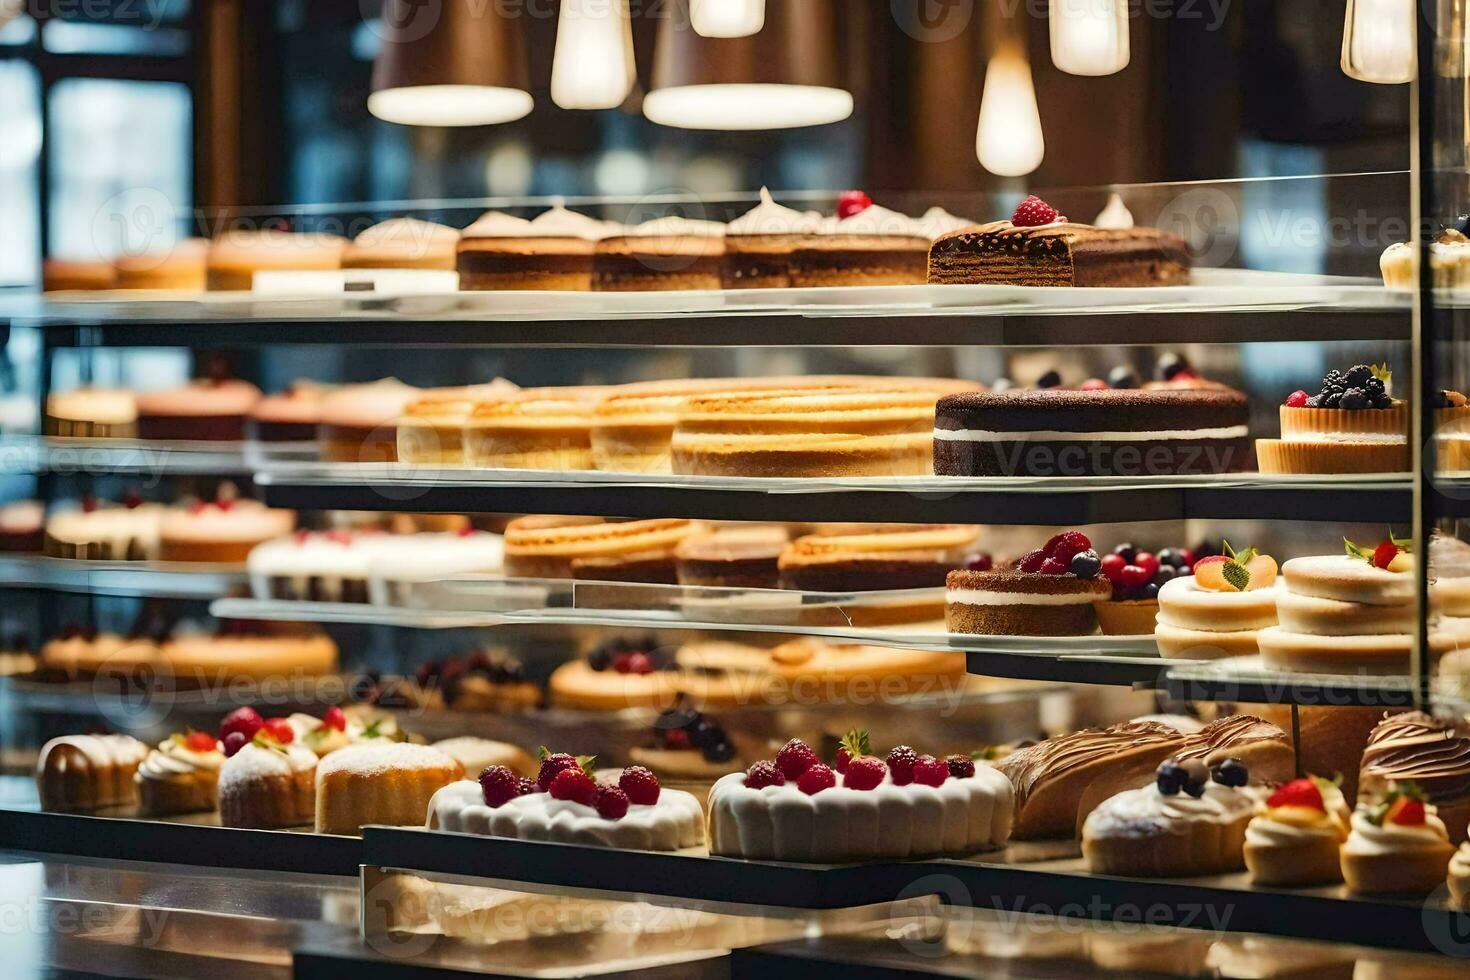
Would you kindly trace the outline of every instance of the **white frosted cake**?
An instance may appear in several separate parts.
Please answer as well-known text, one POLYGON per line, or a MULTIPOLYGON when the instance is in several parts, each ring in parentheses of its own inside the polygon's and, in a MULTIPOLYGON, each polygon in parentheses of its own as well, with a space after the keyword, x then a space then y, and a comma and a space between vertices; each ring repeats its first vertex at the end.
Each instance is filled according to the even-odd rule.
POLYGON ((758 860, 775 860, 810 863, 834 863, 881 859, 908 859, 944 854, 960 855, 1004 847, 1010 836, 1014 795, 1009 780, 996 769, 981 765, 967 778, 948 778, 939 787, 919 784, 895 785, 890 774, 876 788, 863 790, 837 785, 808 796, 794 781, 755 789, 746 786, 747 773, 730 774, 717 781, 709 794, 711 854, 758 860))
POLYGON ((497 807, 487 805, 480 783, 467 779, 442 788, 429 803, 428 828, 462 833, 638 850, 669 851, 698 846, 704 839, 704 815, 696 798, 685 792, 663 789, 653 805, 630 805, 625 815, 616 819, 603 818, 593 807, 572 800, 558 799, 545 792, 533 792, 510 799, 497 807))

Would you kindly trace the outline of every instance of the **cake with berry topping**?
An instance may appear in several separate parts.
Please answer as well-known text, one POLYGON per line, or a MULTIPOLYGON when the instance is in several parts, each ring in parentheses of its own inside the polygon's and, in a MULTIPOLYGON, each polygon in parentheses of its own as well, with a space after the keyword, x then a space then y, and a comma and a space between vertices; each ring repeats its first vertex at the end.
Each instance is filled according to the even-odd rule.
POLYGON ((1349 890, 1358 895, 1393 894, 1424 896, 1445 884, 1449 862, 1456 852, 1434 805, 1426 802, 1420 789, 1412 782, 1402 782, 1359 802, 1351 820, 1351 830, 1340 852, 1342 876, 1349 890))
POLYGON ((726 227, 723 223, 669 216, 622 229, 596 242, 593 257, 593 290, 604 291, 715 290, 721 289, 726 227))
POLYGON ((756 762, 745 772, 729 774, 714 784, 709 797, 710 850, 713 855, 806 863, 836 863, 970 854, 1004 847, 1010 836, 1013 794, 1009 781, 994 769, 965 756, 937 757, 919 754, 908 746, 896 746, 883 757, 871 754, 866 732, 849 732, 832 766, 823 763, 809 746, 794 738, 773 759, 756 762))
POLYGON ((935 474, 951 476, 1065 477, 1080 476, 1165 476, 1230 472, 1246 468, 1250 455, 1247 397, 1229 388, 1164 387, 1143 389, 1042 389, 960 393, 938 401, 933 436, 933 466, 935 474))
POLYGON ((535 708, 542 700, 541 686, 527 679, 522 662, 502 651, 479 649, 465 656, 421 663, 412 679, 383 682, 376 694, 376 700, 385 706, 420 709, 499 713, 519 713, 535 708))
POLYGON ((982 571, 958 569, 947 574, 946 621, 950 633, 990 635, 1064 636, 1093 634, 1098 627, 1094 604, 1109 599, 1113 590, 1108 578, 1101 573, 1101 562, 1087 537, 1080 532, 1070 531, 1053 537, 1044 548, 1026 554, 1011 567, 982 571))
POLYGON ((1260 630, 1277 625, 1277 566, 1274 559, 1251 548, 1236 552, 1226 540, 1223 554, 1199 557, 1187 574, 1170 578, 1157 593, 1159 607, 1154 635, 1162 657, 1202 660, 1234 656, 1251 656, 1259 653, 1258 638, 1260 630))
POLYGON ((1358 785, 1360 798, 1384 792, 1394 783, 1412 782, 1421 790, 1425 801, 1434 805, 1452 843, 1465 841, 1470 823, 1470 722, 1440 719, 1421 712, 1407 712, 1386 717, 1373 729, 1363 753, 1358 785))
POLYGON ((1081 834, 1082 850, 1090 872, 1135 877, 1188 877, 1236 871, 1244 867, 1243 851, 1246 831, 1259 802, 1259 793, 1249 788, 1249 769, 1231 758, 1210 767, 1199 761, 1164 763, 1158 768, 1154 784, 1125 791, 1102 802, 1085 820, 1081 834))
POLYGON ((191 731, 185 734, 176 734, 163 741, 145 757, 135 773, 141 814, 145 816, 160 816, 213 811, 217 808, 217 785, 220 768, 224 761, 224 755, 216 738, 208 732, 191 731))
POLYGON ((921 222, 908 216, 876 205, 863 192, 849 192, 840 199, 836 216, 824 220, 818 234, 793 248, 790 261, 790 284, 794 287, 869 286, 924 284, 926 277, 930 236, 921 222))
POLYGON ((660 714, 653 724, 651 745, 633 746, 629 753, 634 763, 650 770, 662 780, 713 780, 728 772, 737 755, 733 741, 717 720, 696 710, 683 701, 673 708, 660 714))
POLYGON ((1109 601, 1096 603, 1095 609, 1102 633, 1106 635, 1147 635, 1154 633, 1161 589, 1169 582, 1183 575, 1188 575, 1195 560, 1195 554, 1189 549, 1164 548, 1155 554, 1124 542, 1100 559, 1101 569, 1112 585, 1113 594, 1109 601))
POLYGON ((1299 390, 1289 395, 1280 409, 1280 439, 1257 439, 1256 450, 1261 472, 1287 474, 1397 473, 1409 470, 1408 404, 1392 398, 1392 377, 1386 366, 1359 365, 1345 372, 1329 371, 1315 396, 1299 390))
POLYGON ((52 739, 42 746, 36 762, 36 781, 41 809, 55 812, 87 812, 109 807, 134 804, 138 797, 134 777, 138 767, 148 754, 148 746, 133 737, 124 735, 70 735, 52 739))
POLYGON ((767 188, 761 187, 759 205, 729 223, 727 227, 721 285, 726 289, 785 288, 792 286, 791 265, 794 250, 806 246, 823 231, 824 221, 816 212, 803 212, 776 204, 767 188))
POLYGON ((1176 234, 1149 228, 1105 228, 1073 223, 1034 195, 1021 202, 1011 219, 956 230, 936 240, 929 251, 927 281, 932 284, 1001 284, 1031 286, 1101 286, 1120 287, 1185 285, 1189 282, 1191 260, 1185 240, 1176 234))
POLYGON ((236 441, 245 439, 246 420, 262 396, 258 388, 244 381, 223 379, 193 381, 183 388, 137 395, 138 435, 145 439, 219 441, 236 441))
POLYGON ((1308 777, 1285 783, 1267 798, 1262 809, 1253 817, 1246 830, 1243 856, 1253 884, 1288 887, 1331 884, 1342 881, 1339 849, 1348 836, 1351 811, 1337 783, 1318 777, 1308 777))
POLYGON ((315 769, 315 829, 316 833, 356 835, 364 825, 417 826, 424 823, 432 796, 445 786, 464 777, 464 768, 458 760, 430 746, 380 741, 349 746, 322 758, 315 769))
POLYGON ((250 707, 235 710, 223 720, 220 730, 220 741, 226 757, 220 769, 218 785, 220 821, 223 826, 262 829, 278 829, 312 824, 315 810, 315 789, 314 774, 318 761, 316 753, 295 741, 294 730, 286 718, 264 719, 250 707))
POLYGON ((295 527, 296 517, 293 511, 268 508, 257 501, 235 498, 233 487, 226 486, 214 501, 195 500, 186 506, 171 508, 162 516, 159 528, 159 557, 166 561, 229 564, 245 563, 254 548, 264 542, 290 535, 295 527))
POLYGON ((779 390, 742 391, 690 397, 681 412, 671 441, 672 471, 677 474, 774 478, 932 475, 934 403, 947 394, 975 391, 979 386, 972 382, 899 378, 887 383, 779 390))
POLYGON ((548 681, 548 694, 552 706, 593 710, 619 710, 632 707, 668 708, 678 700, 680 690, 677 664, 672 649, 660 646, 653 637, 638 641, 616 639, 593 650, 586 658, 570 661, 556 668, 548 681))
MULTIPOLYGON (((1370 548, 1345 540, 1345 555, 1296 558, 1281 567, 1284 588, 1276 596, 1279 625, 1260 630, 1256 641, 1266 666, 1285 671, 1387 674, 1407 673, 1414 613, 1415 563, 1410 540, 1391 537, 1370 548)), ((1460 619, 1443 618, 1431 623, 1430 644, 1435 653, 1465 645, 1470 638, 1460 619)))
MULTIPOLYGON (((1453 289, 1470 285, 1470 239, 1458 228, 1450 227, 1444 229, 1430 247, 1431 274, 1435 288, 1453 289)), ((1412 243, 1394 243, 1384 251, 1380 259, 1380 270, 1386 287, 1393 290, 1410 291, 1417 288, 1416 275, 1418 260, 1418 247, 1412 243)))
POLYGON ((692 794, 661 787, 656 776, 639 766, 623 769, 616 783, 598 781, 593 765, 595 758, 552 753, 541 749, 541 767, 535 780, 519 777, 506 767, 489 767, 477 779, 453 783, 440 790, 429 803, 428 829, 521 839, 638 850, 673 851, 696 847, 704 842, 704 812, 692 794))

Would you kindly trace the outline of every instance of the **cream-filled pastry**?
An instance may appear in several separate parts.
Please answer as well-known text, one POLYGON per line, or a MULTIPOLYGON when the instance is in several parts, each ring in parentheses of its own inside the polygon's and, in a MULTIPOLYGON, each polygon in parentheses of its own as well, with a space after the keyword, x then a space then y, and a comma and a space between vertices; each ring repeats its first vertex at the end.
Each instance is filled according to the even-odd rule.
POLYGON ((1343 877, 1349 889, 1356 894, 1407 894, 1426 895, 1445 882, 1448 864, 1454 852, 1434 805, 1423 802, 1422 794, 1413 783, 1400 783, 1374 799, 1359 804, 1352 817, 1350 833, 1340 852, 1343 877))
POLYGON ((1338 850, 1348 836, 1350 810, 1339 787, 1331 781, 1315 777, 1292 780, 1274 792, 1246 828, 1244 860, 1255 884, 1281 886, 1300 886, 1335 883, 1342 879, 1338 850))

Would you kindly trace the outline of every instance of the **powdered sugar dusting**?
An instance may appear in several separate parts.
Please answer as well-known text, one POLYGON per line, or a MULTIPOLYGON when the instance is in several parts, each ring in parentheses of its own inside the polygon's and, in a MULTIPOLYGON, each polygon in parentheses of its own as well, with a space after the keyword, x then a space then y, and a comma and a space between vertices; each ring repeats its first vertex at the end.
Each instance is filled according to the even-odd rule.
POLYGON ((406 743, 385 743, 376 742, 346 747, 325 757, 318 765, 318 777, 324 777, 338 771, 361 775, 377 775, 392 771, 440 769, 453 769, 457 765, 453 758, 433 747, 406 743))

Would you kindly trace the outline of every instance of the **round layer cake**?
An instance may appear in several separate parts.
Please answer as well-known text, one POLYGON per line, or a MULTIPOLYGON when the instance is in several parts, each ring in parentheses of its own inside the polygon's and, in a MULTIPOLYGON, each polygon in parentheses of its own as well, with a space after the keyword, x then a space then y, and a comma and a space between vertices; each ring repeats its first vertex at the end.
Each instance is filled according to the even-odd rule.
POLYGON ((912 782, 899 787, 888 773, 874 789, 861 790, 839 785, 808 795, 793 781, 754 789, 747 786, 746 772, 723 776, 710 791, 710 850, 713 855, 807 863, 836 863, 884 859, 912 859, 945 854, 963 855, 1003 847, 1010 837, 1014 793, 1007 777, 991 767, 980 765, 970 777, 946 779, 939 787, 912 782))
POLYGON ((678 519, 660 519, 611 523, 597 518, 532 516, 515 519, 507 526, 504 541, 504 565, 507 576, 523 578, 574 578, 578 562, 593 562, 583 568, 589 574, 595 565, 606 581, 650 581, 669 584, 677 581, 673 554, 679 543, 702 528, 696 522, 678 519))
POLYGON ((251 413, 248 426, 250 436, 257 441, 270 443, 291 442, 311 442, 316 439, 324 390, 316 385, 297 383, 284 392, 264 397, 256 404, 251 413))
POLYGON ((597 241, 593 257, 593 289, 603 291, 716 290, 721 289, 721 271, 723 262, 725 226, 721 223, 670 216, 649 221, 597 241))
POLYGON ((962 393, 943 398, 937 406, 933 438, 934 473, 955 476, 1039 476, 1046 477, 1172 475, 1228 472, 1246 469, 1250 459, 1247 399, 1242 393, 1222 388, 1193 388, 1080 390, 1056 389, 962 393))
POLYGON ((273 682, 302 677, 319 677, 332 673, 338 665, 338 647, 327 635, 279 636, 210 635, 184 635, 167 640, 159 649, 159 671, 168 673, 180 687, 207 687, 224 679, 231 681, 246 678, 262 682, 273 682))
POLYGON ((345 386, 327 393, 321 400, 319 439, 322 459, 334 462, 393 462, 397 460, 397 431, 399 422, 408 405, 422 397, 422 391, 389 378, 366 384, 345 386))
POLYGON ((1213 659, 1230 656, 1249 656, 1258 653, 1257 639, 1260 630, 1277 624, 1277 599, 1283 590, 1276 586, 1244 592, 1215 591, 1203 588, 1191 574, 1170 580, 1158 592, 1159 609, 1154 633, 1161 655, 1166 658, 1213 659))
POLYGON ((977 635, 1065 636, 1092 634, 1098 628, 1094 603, 1108 600, 1113 592, 1110 582, 1102 575, 1085 579, 1070 574, 1048 575, 1005 569, 986 571, 959 569, 950 572, 947 577, 946 622, 950 632, 977 635))
POLYGON ((244 439, 246 419, 261 398, 260 390, 248 382, 222 379, 194 381, 181 388, 137 395, 138 433, 144 439, 222 441, 236 441, 244 439))
POLYGON ((409 269, 454 270, 456 251, 461 235, 457 229, 409 217, 400 217, 387 220, 364 230, 345 249, 342 256, 342 267, 352 269, 409 269))
POLYGON ((253 549, 264 542, 289 535, 295 527, 295 515, 292 511, 268 508, 256 501, 225 498, 214 502, 197 501, 188 507, 170 508, 160 522, 160 559, 167 561, 206 563, 244 563, 253 549))
POLYGON ((137 435, 138 412, 136 395, 129 391, 92 388, 83 388, 68 392, 52 394, 47 397, 43 431, 46 436, 95 438, 131 438, 137 435))
POLYGON ((616 231, 617 226, 557 206, 531 220, 491 211, 464 230, 458 246, 457 263, 461 290, 536 290, 587 291, 593 288, 593 255, 597 241, 616 231))
POLYGON ((678 790, 661 789, 656 803, 649 805, 630 804, 625 815, 617 819, 605 819, 592 807, 573 800, 555 799, 547 792, 535 792, 513 798, 497 807, 488 806, 479 782, 464 780, 448 785, 435 794, 429 805, 428 825, 430 829, 530 840, 642 850, 671 851, 698 846, 704 839, 704 813, 694 796, 678 790))
POLYGON ((500 399, 482 401, 475 408, 464 426, 464 454, 466 464, 472 467, 555 470, 589 470, 594 468, 590 434, 593 408, 608 390, 600 387, 561 387, 520 391, 500 399))

